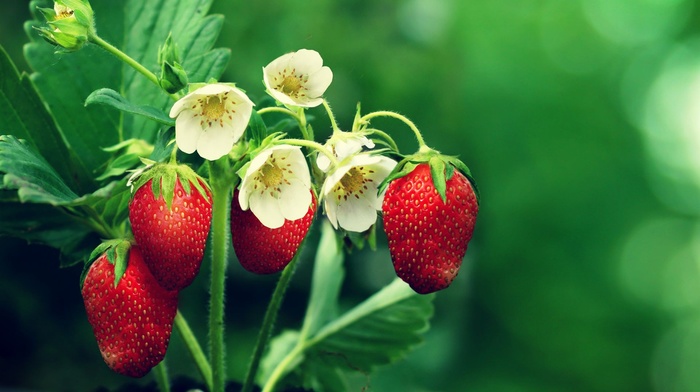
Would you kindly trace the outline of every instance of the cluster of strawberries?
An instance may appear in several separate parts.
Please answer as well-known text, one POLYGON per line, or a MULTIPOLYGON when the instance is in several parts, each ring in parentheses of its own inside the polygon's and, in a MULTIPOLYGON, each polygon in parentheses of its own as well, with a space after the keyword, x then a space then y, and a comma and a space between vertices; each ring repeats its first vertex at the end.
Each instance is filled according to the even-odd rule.
MULTIPOLYGON (((201 266, 211 221, 212 200, 208 185, 185 165, 160 164, 144 173, 136 182, 137 188, 128 209, 135 244, 119 242, 105 246, 85 274, 82 290, 86 311, 104 360, 115 372, 132 377, 142 377, 165 357, 177 309, 178 293, 195 279, 201 266)), ((391 180, 386 189, 382 207, 383 223, 396 273, 418 293, 428 293, 447 288, 456 276, 472 235, 478 209, 477 197, 470 181, 459 171, 453 169, 445 182, 444 199, 436 187, 430 166, 425 162, 412 166, 405 175, 391 180)), ((241 209, 236 193, 232 199, 230 224, 234 249, 242 266, 253 273, 266 274, 280 272, 292 260, 310 227, 317 209, 317 200, 312 191, 312 202, 303 218, 285 222, 283 226, 273 229, 264 226, 251 211, 241 209)))
POLYGON ((212 217, 212 196, 207 184, 185 166, 158 165, 141 176, 139 185, 129 205, 129 216, 135 243, 128 241, 109 242, 94 252, 99 256, 88 268, 81 290, 87 314, 103 358, 110 368, 121 374, 133 377, 143 377, 165 357, 177 309, 178 293, 193 282, 199 271, 203 258, 212 217))

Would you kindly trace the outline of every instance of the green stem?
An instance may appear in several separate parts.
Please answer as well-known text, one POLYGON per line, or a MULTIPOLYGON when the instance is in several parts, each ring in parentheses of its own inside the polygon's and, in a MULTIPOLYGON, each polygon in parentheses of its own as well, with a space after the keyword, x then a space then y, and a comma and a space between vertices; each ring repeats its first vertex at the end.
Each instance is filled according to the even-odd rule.
MULTIPOLYGON (((95 44, 101 47, 108 52, 127 64, 146 77, 150 81, 160 88, 161 88, 158 77, 153 73, 142 65, 137 61, 103 39, 96 34, 89 35, 89 40, 95 44)), ((168 94, 172 99, 177 100, 180 96, 173 94, 168 94)))
POLYGON ((419 152, 426 152, 430 150, 430 149, 426 144, 420 132, 415 124, 410 120, 406 117, 398 113, 389 111, 376 111, 363 116, 360 120, 361 123, 367 123, 371 119, 377 117, 391 117, 399 120, 405 123, 413 132, 416 138, 419 145, 419 152))
POLYGON ((284 143, 287 144, 294 145, 311 148, 327 156, 333 165, 335 166, 339 165, 337 159, 333 153, 325 147, 319 143, 314 141, 309 140, 295 139, 284 139, 284 143))
POLYGON ((158 387, 161 392, 170 392, 170 386, 166 364, 164 359, 154 368, 154 374, 158 387))
POLYGON ((329 104, 326 99, 323 99, 322 103, 328 114, 331 125, 334 133, 341 132, 341 131, 338 126, 333 113, 329 104))
POLYGON ((189 326, 186 320, 178 309, 175 319, 175 325, 179 332, 192 358, 209 390, 213 390, 212 383, 212 370, 200 345, 189 326))
POLYGON ((381 137, 389 144, 390 148, 397 152, 399 151, 398 147, 393 139, 385 132, 378 129, 370 128, 372 129, 367 129, 364 131, 370 132, 377 135, 381 137))
POLYGON ((266 347, 268 342, 287 288, 292 277, 302 248, 300 247, 295 256, 283 271, 278 282, 265 314, 261 328, 259 332, 256 344, 246 377, 241 392, 250 392, 253 386, 263 352, 266 347))
POLYGON ((272 107, 261 108, 263 109, 257 110, 258 114, 262 115, 268 113, 272 113, 274 112, 281 113, 289 115, 295 119, 298 123, 302 122, 301 118, 296 113, 289 109, 284 107, 274 106, 270 106, 272 107))
POLYGON ((322 227, 321 234, 315 260, 309 301, 301 330, 298 335, 296 344, 276 366, 265 382, 263 392, 273 391, 275 387, 293 368, 299 364, 298 360, 309 347, 310 335, 316 334, 320 322, 323 318, 328 308, 324 304, 328 298, 337 298, 343 280, 342 263, 342 251, 337 243, 336 234, 330 223, 326 221, 322 227))
POLYGON ((228 157, 224 157, 211 163, 210 168, 212 195, 213 200, 211 233, 212 239, 212 273, 211 278, 209 332, 210 346, 210 361, 212 369, 212 392, 223 392, 225 388, 225 358, 224 325, 225 274, 228 257, 229 241, 229 229, 228 224, 231 189, 230 171, 228 157))

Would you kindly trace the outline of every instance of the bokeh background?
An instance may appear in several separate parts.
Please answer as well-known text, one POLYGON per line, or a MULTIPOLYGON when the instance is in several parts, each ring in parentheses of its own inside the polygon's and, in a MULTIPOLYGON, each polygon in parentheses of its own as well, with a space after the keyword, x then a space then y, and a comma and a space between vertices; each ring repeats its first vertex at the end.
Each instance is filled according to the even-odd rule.
MULTIPOLYGON (((399 363, 354 378, 357 390, 392 391, 648 391, 673 392, 700 391, 700 25, 698 0, 431 0, 273 1, 216 1, 212 10, 227 17, 218 45, 232 48, 232 59, 224 79, 236 82, 253 96, 263 95, 261 68, 280 54, 306 47, 319 51, 335 74, 327 95, 342 128, 350 128, 357 101, 365 111, 395 110, 415 120, 429 145, 448 154, 459 155, 470 167, 480 187, 483 203, 463 269, 453 285, 435 298, 436 312, 424 344, 399 363)), ((84 314, 78 287, 80 268, 59 269, 56 251, 9 238, 0 238, 0 388, 42 391, 91 391, 103 386, 114 390, 132 381, 111 373, 100 358, 84 314)), ((232 258, 229 277, 227 310, 230 378, 240 379, 276 277, 255 277, 242 271, 232 258)), ((378 252, 356 251, 347 259, 348 277, 342 294, 349 305, 362 299, 389 281, 393 272, 382 234, 378 252)), ((0 41, 23 71, 30 71, 22 58, 22 45, 28 41, 20 25, 29 17, 27 1, 5 1, 0 14, 0 41)), ((280 327, 298 328, 308 295, 310 252, 298 270, 280 316, 280 327)), ((199 338, 204 339, 208 267, 182 295, 182 308, 199 338)), ((196 375, 175 332, 168 357, 171 375, 196 375)), ((417 148, 409 131, 397 121, 372 122, 394 136, 406 153, 417 148)), ((322 111, 316 112, 315 130, 322 136, 331 132, 322 111)), ((137 383, 153 382, 149 376, 137 383)))

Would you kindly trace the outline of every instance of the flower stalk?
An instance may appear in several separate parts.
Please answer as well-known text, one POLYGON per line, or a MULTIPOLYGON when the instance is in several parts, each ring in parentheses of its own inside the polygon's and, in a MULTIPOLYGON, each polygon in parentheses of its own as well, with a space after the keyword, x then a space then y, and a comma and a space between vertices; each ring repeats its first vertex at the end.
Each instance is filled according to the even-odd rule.
POLYGON ((420 132, 414 122, 413 122, 406 117, 398 113, 390 111, 378 111, 367 114, 360 118, 359 123, 369 123, 370 119, 378 117, 389 117, 397 119, 405 123, 412 130, 417 141, 419 146, 419 152, 422 153, 429 152, 431 149, 427 145, 424 140, 420 132))
POLYGON ((212 370, 197 340, 189 326, 189 324, 178 309, 174 322, 176 327, 180 333, 185 344, 206 385, 208 390, 213 390, 212 377, 212 370))
POLYGON ((268 343, 285 294, 290 282, 296 268, 296 264, 300 254, 302 254, 303 242, 296 255, 283 271, 277 284, 267 308, 258 336, 254 350, 244 382, 241 392, 249 392, 252 390, 259 366, 262 355, 268 343))
POLYGON ((224 323, 225 275, 228 258, 229 235, 228 222, 232 182, 230 178, 228 157, 211 162, 210 167, 212 195, 213 200, 211 234, 212 258, 212 273, 211 278, 209 328, 210 361, 212 374, 212 392, 223 392, 225 388, 225 360, 224 323))

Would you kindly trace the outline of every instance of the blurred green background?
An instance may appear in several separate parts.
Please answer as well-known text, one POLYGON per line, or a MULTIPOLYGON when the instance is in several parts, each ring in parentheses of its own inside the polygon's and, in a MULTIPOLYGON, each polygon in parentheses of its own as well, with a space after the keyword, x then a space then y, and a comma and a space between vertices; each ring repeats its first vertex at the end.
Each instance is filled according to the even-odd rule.
MULTIPOLYGON (((503 0, 482 1, 438 0, 217 1, 212 10, 227 17, 218 45, 232 48, 232 59, 225 76, 255 97, 263 95, 261 67, 281 54, 301 48, 317 49, 335 74, 327 95, 342 128, 350 128, 357 101, 365 111, 395 110, 414 120, 432 147, 459 156, 469 165, 481 189, 482 201, 476 231, 460 274, 453 285, 435 298, 436 313, 425 343, 400 363, 354 378, 357 391, 700 391, 700 38, 700 2, 692 0, 503 0)), ((84 315, 78 287, 79 268, 60 270, 56 251, 3 237, 0 241, 0 387, 54 391, 113 389, 132 381, 111 373, 102 361, 84 315)), ((276 277, 256 277, 242 271, 233 259, 229 273, 227 310, 230 378, 240 379, 276 277)), ((348 275, 343 294, 349 305, 367 296, 392 279, 393 271, 385 245, 376 252, 354 252, 347 260, 348 275)), ((30 71, 22 58, 22 46, 27 40, 20 25, 29 17, 27 1, 5 1, 0 17, 0 41, 22 70, 30 71)), ((298 328, 307 298, 311 251, 297 272, 280 317, 280 327, 298 328)), ((199 337, 204 339, 208 265, 195 283, 181 294, 183 310, 199 337)), ((168 358, 171 374, 197 374, 186 358, 178 334, 174 333, 168 358)), ((372 123, 396 137, 402 150, 410 152, 417 147, 406 127, 390 119, 372 123)), ((314 127, 321 137, 331 130, 322 111, 311 110, 318 115, 314 127)))

